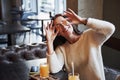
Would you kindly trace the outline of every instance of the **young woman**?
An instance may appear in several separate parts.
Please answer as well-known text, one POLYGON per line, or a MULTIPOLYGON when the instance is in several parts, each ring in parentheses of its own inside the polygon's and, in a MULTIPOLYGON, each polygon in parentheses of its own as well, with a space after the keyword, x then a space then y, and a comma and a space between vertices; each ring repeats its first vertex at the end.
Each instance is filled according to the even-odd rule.
MULTIPOLYGON (((113 24, 109 22, 91 18, 83 18, 79 16, 73 11, 71 9, 67 9, 69 10, 64 13, 66 14, 61 15, 59 14, 54 17, 52 22, 46 26, 46 35, 48 51, 47 52, 47 57, 50 68, 50 70, 52 73, 56 73, 62 70, 63 66, 65 66, 67 72, 71 72, 72 68, 71 67, 71 62, 75 62, 74 63, 75 72, 80 74, 80 79, 83 80, 105 80, 105 78, 103 64, 101 52, 101 48, 103 44, 106 40, 108 40, 115 30, 115 28, 113 24), (81 35, 76 34, 73 28, 72 24, 83 24, 89 27, 88 28, 88 29, 80 34, 81 35), (66 40, 64 43, 54 48, 53 44, 57 37, 60 36, 64 37, 64 40, 66 40)), ((57 42, 60 43, 60 42, 61 41, 57 42)))

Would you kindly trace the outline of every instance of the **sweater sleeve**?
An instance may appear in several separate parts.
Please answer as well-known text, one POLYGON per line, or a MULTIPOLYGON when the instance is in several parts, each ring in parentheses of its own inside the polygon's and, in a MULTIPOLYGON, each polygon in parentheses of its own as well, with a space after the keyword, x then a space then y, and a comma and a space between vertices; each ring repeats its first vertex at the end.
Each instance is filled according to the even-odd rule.
POLYGON ((49 64, 49 68, 51 73, 56 73, 60 71, 61 70, 62 70, 64 63, 64 58, 62 52, 61 54, 61 50, 59 50, 59 47, 58 49, 51 54, 52 55, 47 55, 47 60, 49 64))
POLYGON ((98 44, 102 44, 103 43, 113 34, 115 30, 115 26, 111 23, 106 21, 96 19, 90 18, 88 18, 88 21, 86 25, 93 30, 94 34, 92 36, 96 41, 98 44))

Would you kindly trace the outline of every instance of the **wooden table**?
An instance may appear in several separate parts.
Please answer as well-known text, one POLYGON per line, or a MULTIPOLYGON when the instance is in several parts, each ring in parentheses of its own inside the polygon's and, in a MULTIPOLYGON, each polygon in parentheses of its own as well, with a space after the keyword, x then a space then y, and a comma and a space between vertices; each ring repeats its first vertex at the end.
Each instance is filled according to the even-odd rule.
MULTIPOLYGON (((51 78, 50 80, 68 80, 68 74, 66 72, 62 71, 59 72, 55 74, 50 74, 51 78)), ((41 80, 39 76, 40 75, 32 76, 31 74, 31 78, 28 80, 41 80)), ((44 80, 48 80, 50 79, 46 79, 44 80)), ((42 80, 43 80, 43 79, 42 78, 42 80)))
MULTIPOLYGON (((31 68, 31 66, 39 66, 41 62, 42 63, 43 63, 47 62, 47 58, 40 58, 42 59, 38 59, 26 61, 26 65, 27 65, 30 70, 31 68)), ((53 74, 50 73, 50 75, 54 76, 60 79, 61 80, 68 80, 68 76, 67 72, 63 71, 60 71, 60 72, 53 74)), ((29 79, 32 80, 36 80, 34 79, 29 79)))
POLYGON ((12 44, 12 35, 16 33, 30 32, 30 29, 25 27, 26 26, 16 25, 15 25, 11 24, 13 25, 9 25, 1 26, 0 29, 0 35, 7 34, 8 42, 8 46, 11 46, 12 44))

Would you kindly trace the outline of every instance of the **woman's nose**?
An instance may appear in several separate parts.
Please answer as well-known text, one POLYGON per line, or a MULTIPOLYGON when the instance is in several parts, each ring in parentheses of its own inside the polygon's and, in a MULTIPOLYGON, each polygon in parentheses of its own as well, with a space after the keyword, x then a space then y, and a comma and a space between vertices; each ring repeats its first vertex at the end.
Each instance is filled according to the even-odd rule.
POLYGON ((67 21, 62 21, 62 24, 66 26, 68 24, 67 21))

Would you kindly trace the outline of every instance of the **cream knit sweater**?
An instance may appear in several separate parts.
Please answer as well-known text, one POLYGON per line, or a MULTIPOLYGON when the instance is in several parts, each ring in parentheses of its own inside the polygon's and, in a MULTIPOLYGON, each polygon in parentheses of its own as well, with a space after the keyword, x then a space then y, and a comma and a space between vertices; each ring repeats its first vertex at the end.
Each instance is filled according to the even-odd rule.
POLYGON ((75 72, 78 72, 80 75, 80 80, 105 80, 105 78, 103 64, 101 52, 101 48, 103 44, 106 40, 108 40, 115 30, 115 29, 114 25, 106 21, 99 20, 97 19, 89 18, 86 26, 87 26, 90 28, 83 32, 83 33, 78 41, 72 44, 71 44, 68 42, 60 46, 58 46, 54 53, 50 55, 47 55, 48 62, 50 66, 50 71, 53 73, 59 72, 63 67, 65 65, 66 70, 69 72, 71 72, 71 63, 73 60, 74 64, 75 72))

